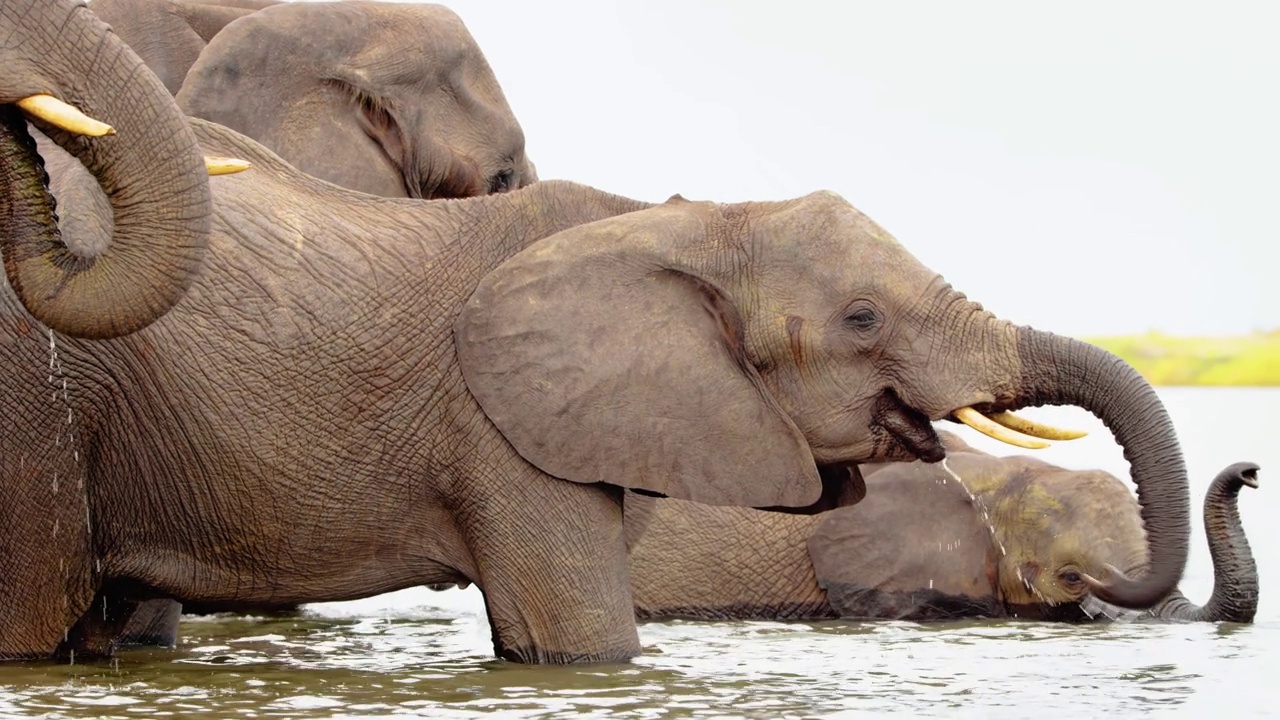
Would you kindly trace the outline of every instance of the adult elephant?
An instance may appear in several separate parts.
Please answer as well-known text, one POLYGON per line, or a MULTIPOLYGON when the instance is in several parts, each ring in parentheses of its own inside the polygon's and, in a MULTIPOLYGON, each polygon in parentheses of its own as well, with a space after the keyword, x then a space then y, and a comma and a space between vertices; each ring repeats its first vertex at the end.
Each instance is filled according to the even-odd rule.
POLYGON ((526 156, 524 134, 479 46, 458 16, 443 6, 373 2, 286 3, 261 0, 95 0, 90 7, 136 50, 176 96, 179 106, 189 114, 223 124, 257 140, 301 170, 344 187, 388 197, 455 198, 513 190, 537 181, 536 169, 526 156))
MULTIPOLYGON (((640 619, 879 619, 921 621, 1011 617, 1047 620, 1079 620, 1132 615, 1092 597, 1086 579, 1116 565, 1136 575, 1147 563, 1146 540, 1137 504, 1123 483, 1106 472, 1067 470, 1030 457, 997 457, 977 451, 947 433, 947 466, 917 462, 883 465, 866 473, 867 496, 862 503, 807 518, 628 495, 626 511, 634 601, 640 619)), ((1257 487, 1257 465, 1239 462, 1223 470, 1212 483, 1204 499, 1204 521, 1215 572, 1214 592, 1206 606, 1194 605, 1176 590, 1144 614, 1163 619, 1252 622, 1258 604, 1258 573, 1235 506, 1241 487, 1257 487)))
POLYGON ((171 94, 177 94, 189 70, 209 41, 229 23, 255 11, 278 4, 275 0, 92 0, 90 7, 127 44, 159 78, 171 94))
MULTIPOLYGON (((775 203, 720 204, 674 200, 657 207, 565 182, 539 183, 504 197, 429 204, 353 193, 300 172, 250 139, 195 118, 190 123, 205 151, 245 158, 255 171, 211 180, 215 210, 203 268, 173 309, 130 335, 93 342, 53 336, 38 321, 48 297, 2 293, 0 409, 13 427, 0 440, 3 529, 40 552, 4 563, 0 653, 7 657, 105 653, 137 602, 150 596, 246 608, 353 598, 421 584, 472 581, 483 590, 497 655, 522 662, 616 661, 638 653, 621 504, 624 487, 710 504, 818 508, 851 498, 857 463, 944 457, 931 421, 1050 403, 1077 403, 1104 420, 1127 451, 1148 536, 1147 572, 1086 579, 1095 595, 1116 605, 1147 608, 1173 590, 1185 565, 1189 525, 1186 471, 1170 420, 1152 388, 1128 365, 1094 346, 1001 321, 958 293, 847 202, 828 192, 775 203)), ((49 209, 45 193, 6 181, 0 190, 24 202, 18 225, 0 225, 8 254, 74 276, 79 264, 22 220, 49 209)), ((82 11, 41 23, 40 9, 8 3, 4 31, 89 39, 94 49, 111 39, 82 11)), ((0 145, 18 172, 40 175, 20 124, 0 145)), ((33 44, 2 49, 20 84, 33 44)), ((154 278, 151 252, 132 255, 131 273, 154 278)), ((86 324, 95 326, 116 308, 85 301, 86 324)))

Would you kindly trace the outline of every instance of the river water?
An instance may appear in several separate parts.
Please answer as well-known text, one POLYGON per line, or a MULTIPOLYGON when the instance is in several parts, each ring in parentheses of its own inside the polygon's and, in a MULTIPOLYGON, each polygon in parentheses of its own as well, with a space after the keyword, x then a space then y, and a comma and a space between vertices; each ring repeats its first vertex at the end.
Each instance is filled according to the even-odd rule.
MULTIPOLYGON (((417 588, 358 601, 308 606, 300 618, 185 618, 178 650, 127 649, 114 662, 91 665, 40 664, 0 666, 0 717, 179 717, 200 712, 203 717, 466 718, 492 715, 529 718, 846 717, 889 713, 990 717, 1156 715, 1249 717, 1267 714, 1274 701, 1273 670, 1280 666, 1280 604, 1269 581, 1280 569, 1280 540, 1265 518, 1280 517, 1280 439, 1275 432, 1280 389, 1164 389, 1161 393, 1181 436, 1192 479, 1196 524, 1192 554, 1182 589, 1197 602, 1206 599, 1213 579, 1198 513, 1203 492, 1217 470, 1237 460, 1261 463, 1260 490, 1243 489, 1240 509, 1262 576, 1262 600, 1255 625, 1123 623, 1084 625, 982 621, 946 624, 878 623, 672 622, 641 625, 644 654, 628 664, 580 667, 525 667, 494 660, 480 596, 474 588, 437 593, 417 588)), ((1023 414, 1093 431, 1089 438, 1040 451, 1043 458, 1068 467, 1100 467, 1123 476, 1128 466, 1099 421, 1075 408, 1042 408, 1023 414)), ((964 430, 965 438, 983 449, 1007 455, 1006 448, 964 430)))

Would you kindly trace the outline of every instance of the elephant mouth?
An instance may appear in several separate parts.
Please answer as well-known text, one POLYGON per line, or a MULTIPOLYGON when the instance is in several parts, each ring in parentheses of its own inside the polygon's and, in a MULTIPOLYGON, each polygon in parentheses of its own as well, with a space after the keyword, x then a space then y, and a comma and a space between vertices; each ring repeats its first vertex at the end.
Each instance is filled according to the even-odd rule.
POLYGON ((927 415, 905 404, 892 388, 886 388, 881 394, 872 410, 871 432, 877 457, 889 460, 919 460, 929 463, 939 462, 946 457, 946 451, 927 415))

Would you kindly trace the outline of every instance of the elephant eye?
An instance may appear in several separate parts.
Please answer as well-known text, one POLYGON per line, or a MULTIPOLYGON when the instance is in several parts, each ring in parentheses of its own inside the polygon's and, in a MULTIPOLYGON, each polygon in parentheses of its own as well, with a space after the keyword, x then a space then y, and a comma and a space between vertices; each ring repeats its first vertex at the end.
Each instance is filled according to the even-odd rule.
POLYGON ((490 193, 500 193, 507 192, 514 189, 514 171, 509 169, 501 172, 494 176, 490 184, 490 193))
POLYGON ((845 323, 850 327, 856 330, 863 331, 868 331, 874 328, 879 322, 879 315, 873 308, 867 307, 860 307, 846 316, 845 323))
POLYGON ((1079 573, 1073 570, 1067 570, 1060 574, 1061 580, 1065 583, 1072 586, 1081 584, 1083 580, 1079 573))

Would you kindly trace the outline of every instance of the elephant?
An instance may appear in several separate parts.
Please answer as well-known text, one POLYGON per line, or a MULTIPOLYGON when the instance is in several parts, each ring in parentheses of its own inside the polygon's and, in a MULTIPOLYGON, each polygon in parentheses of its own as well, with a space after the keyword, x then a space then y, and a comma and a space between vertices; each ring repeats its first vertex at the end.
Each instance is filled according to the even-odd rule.
MULTIPOLYGON (((627 495, 625 513, 634 603, 638 619, 789 620, 831 619, 937 621, 967 618, 1016 618, 1071 621, 1135 616, 1092 598, 1083 579, 1113 564, 1136 574, 1146 561, 1146 543, 1136 501, 1120 479, 1099 470, 1067 470, 1028 456, 998 457, 975 450, 954 434, 941 434, 948 451, 946 466, 917 462, 864 467, 867 495, 861 503, 806 517, 627 495)), ((1258 603, 1257 569, 1235 505, 1241 487, 1257 487, 1257 464, 1236 463, 1223 470, 1211 484, 1204 499, 1204 522, 1215 570, 1214 591, 1206 606, 1196 606, 1176 590, 1142 614, 1159 619, 1252 622, 1258 603)))
POLYGON ((535 166, 525 155, 525 136, 483 54, 459 17, 444 6, 374 2, 280 3, 262 0, 94 0, 91 6, 162 78, 185 112, 232 128, 261 142, 300 170, 347 188, 389 197, 453 198, 515 190, 538 180, 535 166))
MULTIPOLYGON (((9 291, 0 292, 0 408, 11 428, 0 440, 0 524, 9 540, 0 552, 0 657, 106 656, 138 603, 154 598, 252 608, 356 598, 422 584, 472 582, 482 591, 497 657, 530 663, 617 662, 639 654, 622 507, 626 489, 715 505, 818 511, 855 501, 864 495, 858 463, 945 458, 932 422, 953 418, 1017 440, 1006 412, 1043 404, 1077 404, 1103 419, 1127 454, 1147 533, 1148 562, 1142 575, 1112 570, 1084 581, 1097 598, 1121 607, 1149 608, 1175 588, 1186 562, 1190 505, 1185 463, 1169 416, 1153 388, 1124 361, 1091 344, 1002 320, 962 294, 841 197, 826 190, 784 201, 723 204, 678 198, 654 205, 561 180, 539 182, 510 194, 436 202, 374 197, 312 178, 244 135, 199 118, 186 119, 203 152, 244 159, 252 171, 207 179, 213 211, 203 251, 116 219, 110 241, 57 236, 52 205, 66 175, 50 166, 51 196, 17 108, 33 92, 65 96, 93 116, 112 107, 84 77, 104 52, 140 64, 98 19, 63 0, 11 0, 0 12, 0 35, 27 39, 0 47, 0 98, 7 120, 0 148, 0 234, 9 291)), ((119 93, 134 109, 107 120, 149 135, 162 115, 179 125, 184 118, 156 78, 153 92, 119 93)), ((56 132, 108 190, 131 181, 124 160, 100 168, 109 139, 71 140, 56 132)), ((152 136, 151 153, 171 145, 152 136)))

